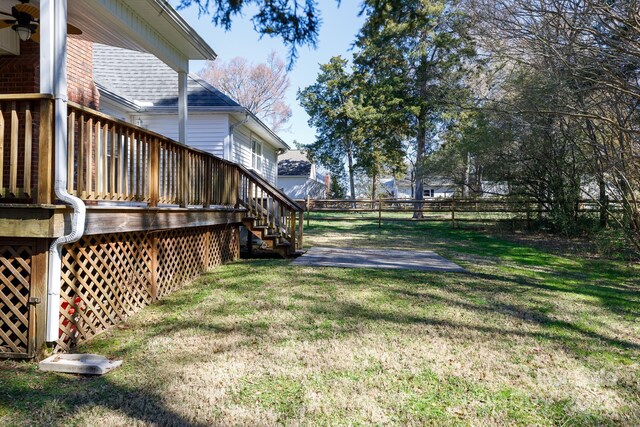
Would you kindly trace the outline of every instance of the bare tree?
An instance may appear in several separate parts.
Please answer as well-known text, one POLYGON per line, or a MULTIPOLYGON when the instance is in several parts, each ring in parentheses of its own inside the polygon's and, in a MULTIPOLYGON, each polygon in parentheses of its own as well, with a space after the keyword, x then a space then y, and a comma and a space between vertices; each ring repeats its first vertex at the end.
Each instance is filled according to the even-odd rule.
POLYGON ((640 159, 638 155, 640 126, 640 3, 634 0, 604 2, 597 0, 467 0, 467 7, 476 19, 476 37, 495 73, 491 91, 481 105, 493 110, 503 130, 512 128, 512 142, 505 151, 512 165, 527 166, 530 170, 518 169, 518 179, 528 174, 537 183, 541 194, 569 202, 582 196, 593 197, 601 206, 601 224, 605 225, 609 194, 620 200, 624 218, 612 217, 628 234, 640 251, 640 159), (599 195, 585 194, 582 183, 586 181, 596 181, 600 188, 599 195))
POLYGON ((251 64, 246 58, 236 57, 227 62, 221 62, 208 61, 204 69, 199 72, 199 76, 248 109, 267 124, 275 131, 283 130, 290 118, 292 113, 290 108, 286 101, 286 93, 290 85, 285 63, 274 52, 270 52, 266 63, 251 64))

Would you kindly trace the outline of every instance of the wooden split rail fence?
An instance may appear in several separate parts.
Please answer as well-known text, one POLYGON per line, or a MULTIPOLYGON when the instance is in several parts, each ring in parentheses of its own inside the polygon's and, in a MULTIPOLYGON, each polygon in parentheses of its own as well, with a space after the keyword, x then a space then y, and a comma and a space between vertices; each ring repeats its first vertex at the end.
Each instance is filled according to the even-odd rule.
MULTIPOLYGON (((493 197, 493 198, 466 199, 462 198, 433 198, 421 200, 403 199, 316 199, 297 200, 307 212, 307 226, 312 213, 321 213, 315 219, 332 220, 377 220, 379 227, 383 218, 386 221, 410 220, 418 212, 422 214, 421 220, 450 222, 454 228, 458 222, 479 222, 524 221, 529 228, 533 219, 542 217, 549 212, 549 204, 531 200, 520 200, 493 197), (330 213, 345 214, 355 214, 351 216, 330 217, 330 213)), ((595 213, 599 212, 600 206, 592 200, 581 200, 577 211, 595 213)), ((610 209, 615 209, 616 202, 610 202, 610 209)))

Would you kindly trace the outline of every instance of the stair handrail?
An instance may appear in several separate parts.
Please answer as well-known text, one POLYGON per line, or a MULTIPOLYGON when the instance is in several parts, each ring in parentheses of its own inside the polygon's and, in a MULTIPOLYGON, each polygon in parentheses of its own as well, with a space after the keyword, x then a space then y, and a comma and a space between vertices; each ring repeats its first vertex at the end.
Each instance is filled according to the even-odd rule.
POLYGON ((238 164, 234 164, 236 167, 253 180, 260 184, 261 187, 268 192, 270 196, 282 203, 283 203, 292 210, 296 212, 303 212, 304 210, 302 207, 285 193, 277 189, 269 182, 261 176, 254 171, 245 167, 245 166, 238 164))

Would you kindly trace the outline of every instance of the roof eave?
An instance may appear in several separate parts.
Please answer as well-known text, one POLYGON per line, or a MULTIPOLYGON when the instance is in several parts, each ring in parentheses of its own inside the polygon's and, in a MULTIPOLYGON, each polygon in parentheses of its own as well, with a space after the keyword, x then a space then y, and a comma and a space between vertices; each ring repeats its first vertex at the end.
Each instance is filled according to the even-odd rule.
POLYGON ((292 148, 283 140, 270 128, 249 110, 243 107, 246 113, 256 125, 260 127, 264 131, 271 137, 274 143, 273 145, 286 151, 290 150, 292 148))
MULTIPOLYGON (((244 107, 234 106, 198 106, 188 105, 188 113, 197 112, 205 112, 228 113, 244 113, 245 111, 244 107)), ((177 106, 151 106, 140 108, 140 112, 152 114, 176 114, 178 110, 177 106)))
POLYGON ((110 90, 100 83, 94 82, 99 92, 101 97, 104 97, 124 107, 132 112, 140 112, 140 106, 134 102, 110 90))
POLYGON ((160 14, 175 28, 186 35, 186 38, 194 49, 200 56, 193 55, 193 51, 189 56, 189 59, 200 60, 215 60, 217 56, 216 52, 209 45, 181 16, 168 2, 167 0, 147 0, 147 1, 156 5, 160 8, 160 14))

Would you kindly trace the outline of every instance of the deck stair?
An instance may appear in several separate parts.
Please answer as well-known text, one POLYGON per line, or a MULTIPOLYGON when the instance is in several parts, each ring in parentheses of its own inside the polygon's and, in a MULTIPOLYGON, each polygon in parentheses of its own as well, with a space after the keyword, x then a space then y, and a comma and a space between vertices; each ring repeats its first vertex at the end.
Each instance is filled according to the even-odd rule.
MULTIPOLYGON (((265 243, 267 248, 285 258, 297 256, 302 254, 303 208, 285 194, 274 187, 266 180, 254 172, 238 164, 240 176, 239 189, 239 203, 247 209, 247 215, 243 220, 243 224, 251 234, 265 243)), ((247 250, 252 250, 250 243, 247 250)))

